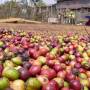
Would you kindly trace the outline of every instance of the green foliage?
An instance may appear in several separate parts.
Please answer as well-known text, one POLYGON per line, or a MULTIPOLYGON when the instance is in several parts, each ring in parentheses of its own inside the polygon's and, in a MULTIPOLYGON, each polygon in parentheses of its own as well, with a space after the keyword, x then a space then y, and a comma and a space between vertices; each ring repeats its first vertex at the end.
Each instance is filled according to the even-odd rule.
POLYGON ((28 1, 27 3, 27 0, 21 0, 24 1, 19 3, 17 2, 15 1, 17 0, 10 0, 12 1, 8 1, 2 4, 0 4, 0 18, 7 18, 11 17, 15 17, 19 18, 17 17, 32 19, 37 20, 41 20, 42 19, 42 15, 40 9, 41 11, 41 7, 45 7, 46 6, 44 2, 42 1, 44 0, 39 0, 36 2, 32 0, 29 1, 34 3, 33 4, 36 6, 34 7, 28 6, 30 5, 28 1), (21 3, 23 4, 20 4, 21 3))
POLYGON ((41 0, 40 0, 36 3, 37 7, 41 7, 45 6, 45 3, 41 0))

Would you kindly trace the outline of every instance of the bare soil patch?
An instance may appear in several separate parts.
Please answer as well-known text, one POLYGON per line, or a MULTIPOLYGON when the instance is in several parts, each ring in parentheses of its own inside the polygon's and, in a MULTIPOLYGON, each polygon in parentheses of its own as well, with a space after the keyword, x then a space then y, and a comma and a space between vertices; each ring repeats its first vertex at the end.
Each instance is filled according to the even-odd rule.
POLYGON ((23 30, 27 32, 27 31, 34 32, 36 34, 43 34, 48 35, 46 34, 50 35, 54 34, 53 35, 57 34, 55 35, 60 34, 64 34, 71 31, 75 33, 82 34, 87 34, 86 29, 90 34, 90 27, 83 26, 69 25, 64 25, 50 24, 25 24, 17 23, 19 24, 9 23, 0 23, 0 28, 12 29, 17 30, 23 30))

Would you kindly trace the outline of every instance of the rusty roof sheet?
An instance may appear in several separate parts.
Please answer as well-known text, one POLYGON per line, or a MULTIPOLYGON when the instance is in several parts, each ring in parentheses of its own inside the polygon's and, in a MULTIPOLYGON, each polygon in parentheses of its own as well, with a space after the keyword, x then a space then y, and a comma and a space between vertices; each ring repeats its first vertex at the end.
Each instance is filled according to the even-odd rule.
POLYGON ((90 0, 71 0, 69 1, 65 1, 57 3, 57 8, 66 8, 77 9, 83 7, 90 7, 90 0))

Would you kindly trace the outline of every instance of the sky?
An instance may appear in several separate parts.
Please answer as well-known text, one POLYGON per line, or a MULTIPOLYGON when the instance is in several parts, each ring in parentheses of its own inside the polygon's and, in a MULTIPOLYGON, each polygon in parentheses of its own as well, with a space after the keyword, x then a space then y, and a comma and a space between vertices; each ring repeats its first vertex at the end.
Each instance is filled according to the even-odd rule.
POLYGON ((56 2, 56 0, 42 0, 48 5, 55 4, 56 2))
MULTIPOLYGON (((56 0, 43 0, 44 3, 48 5, 51 5, 56 3, 56 0)), ((0 0, 0 3, 3 3, 4 2, 7 1, 7 0, 0 0)), ((10 1, 8 0, 8 1, 10 1)))

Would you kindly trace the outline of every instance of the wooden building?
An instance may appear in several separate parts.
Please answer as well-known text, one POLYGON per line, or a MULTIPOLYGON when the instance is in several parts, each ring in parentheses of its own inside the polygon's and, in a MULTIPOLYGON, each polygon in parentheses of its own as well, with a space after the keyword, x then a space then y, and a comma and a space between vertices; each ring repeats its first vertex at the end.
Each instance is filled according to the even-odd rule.
POLYGON ((65 23, 65 19, 68 18, 72 18, 72 17, 69 17, 70 15, 69 16, 65 14, 69 13, 67 14, 70 14, 71 10, 73 13, 74 15, 75 13, 74 17, 73 17, 75 19, 75 23, 78 24, 78 23, 82 23, 86 22, 87 19, 84 17, 89 16, 90 16, 90 0, 58 0, 58 3, 56 5, 57 13, 60 14, 60 13, 63 14, 63 19, 64 17, 63 21, 64 20, 63 22, 65 23))
POLYGON ((47 7, 46 10, 44 7, 44 18, 46 18, 46 19, 50 17, 55 17, 56 18, 57 17, 58 18, 60 23, 63 24, 80 24, 80 23, 84 24, 87 20, 88 19, 84 17, 89 16, 90 16, 90 0, 58 0, 57 4, 52 6, 47 7))

